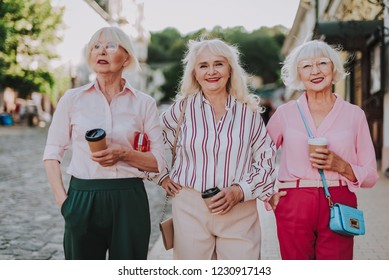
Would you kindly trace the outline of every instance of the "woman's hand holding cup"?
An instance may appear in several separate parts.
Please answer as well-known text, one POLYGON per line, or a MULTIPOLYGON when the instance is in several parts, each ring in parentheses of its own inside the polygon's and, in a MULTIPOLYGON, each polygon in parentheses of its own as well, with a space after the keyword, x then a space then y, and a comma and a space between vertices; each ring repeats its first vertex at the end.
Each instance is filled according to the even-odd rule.
POLYGON ((327 147, 328 147, 328 141, 326 138, 322 137, 317 137, 319 138, 309 138, 308 141, 309 152, 310 160, 312 164, 313 167, 320 169, 325 169, 330 152, 327 147))
POLYGON ((310 154, 318 152, 316 150, 317 148, 322 149, 327 149, 328 144, 328 140, 326 138, 322 137, 317 137, 319 138, 310 138, 308 139, 309 151, 310 154))

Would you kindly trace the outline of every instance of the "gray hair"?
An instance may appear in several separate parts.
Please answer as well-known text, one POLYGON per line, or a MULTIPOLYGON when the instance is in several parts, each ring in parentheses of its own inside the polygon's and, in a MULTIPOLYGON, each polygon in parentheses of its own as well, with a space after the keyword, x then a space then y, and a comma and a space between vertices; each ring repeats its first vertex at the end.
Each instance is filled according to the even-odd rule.
POLYGON ((139 70, 140 66, 137 58, 136 57, 132 41, 130 37, 123 31, 119 27, 104 27, 95 32, 88 43, 85 50, 85 56, 89 67, 91 67, 90 63, 91 53, 93 46, 99 39, 101 35, 104 38, 108 41, 116 42, 123 48, 124 48, 129 55, 131 60, 129 64, 125 68, 128 70, 139 70))
POLYGON ((283 81, 286 86, 292 89, 299 90, 305 90, 304 86, 300 79, 298 71, 297 66, 299 62, 306 59, 310 59, 322 56, 329 58, 333 64, 333 85, 346 77, 347 73, 345 71, 342 60, 340 54, 341 49, 339 48, 332 47, 325 42, 318 40, 311 40, 313 41, 306 42, 292 50, 292 52, 288 55, 283 64, 281 71, 281 77, 283 81))
POLYGON ((229 64, 231 75, 227 85, 227 89, 228 93, 239 101, 246 104, 254 111, 260 110, 259 101, 259 97, 250 93, 247 85, 248 76, 247 74, 240 64, 239 56, 240 54, 237 47, 228 44, 220 39, 206 39, 202 38, 198 41, 192 40, 188 41, 188 50, 183 60, 184 68, 184 72, 180 84, 181 97, 184 97, 196 94, 201 91, 201 87, 195 78, 195 71, 194 73, 196 59, 197 55, 202 51, 207 48, 214 54, 226 58, 229 64))

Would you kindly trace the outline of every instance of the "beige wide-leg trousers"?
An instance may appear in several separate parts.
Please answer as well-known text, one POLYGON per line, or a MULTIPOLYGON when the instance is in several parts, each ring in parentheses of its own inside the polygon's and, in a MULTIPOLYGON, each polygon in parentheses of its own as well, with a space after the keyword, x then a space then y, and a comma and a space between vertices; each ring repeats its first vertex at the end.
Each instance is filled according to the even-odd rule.
POLYGON ((214 215, 210 213, 201 196, 200 192, 193 189, 184 187, 172 200, 172 205, 174 224, 174 259, 201 260, 216 259, 229 260, 260 259, 260 248, 261 240, 260 223, 256 204, 255 200, 239 203, 231 210, 227 214, 221 215, 214 215))

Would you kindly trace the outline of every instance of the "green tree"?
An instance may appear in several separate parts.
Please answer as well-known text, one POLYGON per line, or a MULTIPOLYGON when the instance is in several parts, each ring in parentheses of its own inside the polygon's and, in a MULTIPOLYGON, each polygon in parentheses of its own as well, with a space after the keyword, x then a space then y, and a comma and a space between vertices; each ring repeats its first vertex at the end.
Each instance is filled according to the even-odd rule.
POLYGON ((164 63, 173 61, 172 57, 169 57, 173 54, 170 51, 173 45, 178 41, 182 40, 182 37, 178 30, 174 28, 167 28, 160 32, 155 32, 151 33, 151 40, 150 44, 148 48, 148 61, 152 63, 164 63))
POLYGON ((161 102, 168 102, 174 99, 174 98, 179 90, 178 86, 183 72, 183 68, 181 63, 177 62, 174 62, 164 69, 163 73, 165 77, 166 81, 164 85, 162 85, 161 89, 165 94, 164 98, 162 98, 161 102))
POLYGON ((281 57, 280 52, 283 43, 288 30, 284 26, 266 27, 262 27, 252 32, 248 32, 241 26, 224 29, 219 26, 215 26, 210 32, 203 28, 197 31, 183 36, 174 28, 168 28, 160 32, 151 33, 151 42, 149 46, 149 52, 148 63, 157 67, 163 67, 163 72, 165 76, 166 82, 160 89, 166 94, 162 101, 166 101, 170 100, 175 96, 182 72, 182 59, 185 53, 188 40, 193 39, 197 39, 203 36, 210 38, 219 38, 237 46, 241 54, 241 62, 246 71, 251 75, 260 76, 263 80, 265 84, 278 82, 279 78, 281 57))
POLYGON ((0 82, 3 87, 10 87, 19 92, 19 97, 25 97, 35 91, 43 93, 51 93, 54 85, 54 79, 49 70, 49 64, 50 60, 56 57, 53 46, 61 40, 57 33, 62 21, 63 8, 57 7, 53 7, 50 0, 33 0, 29 1, 19 0, 2 0, 0 3, 0 82))
POLYGON ((151 33, 151 41, 148 50, 148 62, 152 68, 161 68, 163 72, 166 82, 161 88, 165 95, 160 102, 168 102, 173 99, 177 92, 179 80, 182 73, 182 67, 181 62, 186 50, 186 39, 181 35, 177 29, 173 28, 167 28, 160 32, 151 33))
POLYGON ((287 31, 283 26, 277 26, 272 28, 267 27, 263 27, 252 32, 248 33, 241 27, 230 29, 226 31, 225 38, 226 41, 231 43, 237 45, 241 53, 241 57, 242 63, 248 73, 259 76, 263 79, 264 84, 277 82, 279 80, 279 76, 281 57, 281 50, 287 31))
POLYGON ((108 11, 108 1, 106 0, 95 0, 95 1, 103 10, 108 11))

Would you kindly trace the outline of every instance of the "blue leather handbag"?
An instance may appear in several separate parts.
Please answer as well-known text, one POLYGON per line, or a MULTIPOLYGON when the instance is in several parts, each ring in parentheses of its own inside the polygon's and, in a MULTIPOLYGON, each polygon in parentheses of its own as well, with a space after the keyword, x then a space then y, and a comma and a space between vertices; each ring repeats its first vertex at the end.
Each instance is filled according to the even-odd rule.
MULTIPOLYGON (((365 234, 365 226, 364 219, 362 211, 352 207, 337 203, 332 202, 323 170, 319 169, 319 173, 321 177, 326 197, 328 199, 330 210, 330 219, 329 226, 331 230, 340 234, 348 236, 363 235, 365 234)), ((312 139, 313 135, 310 129, 303 113, 301 109, 298 100, 297 105, 301 116, 308 133, 309 137, 312 139)))
POLYGON ((343 204, 335 203, 330 209, 330 229, 333 231, 343 235, 353 236, 358 235, 365 235, 365 225, 364 221, 363 212, 355 208, 344 205, 343 204))

